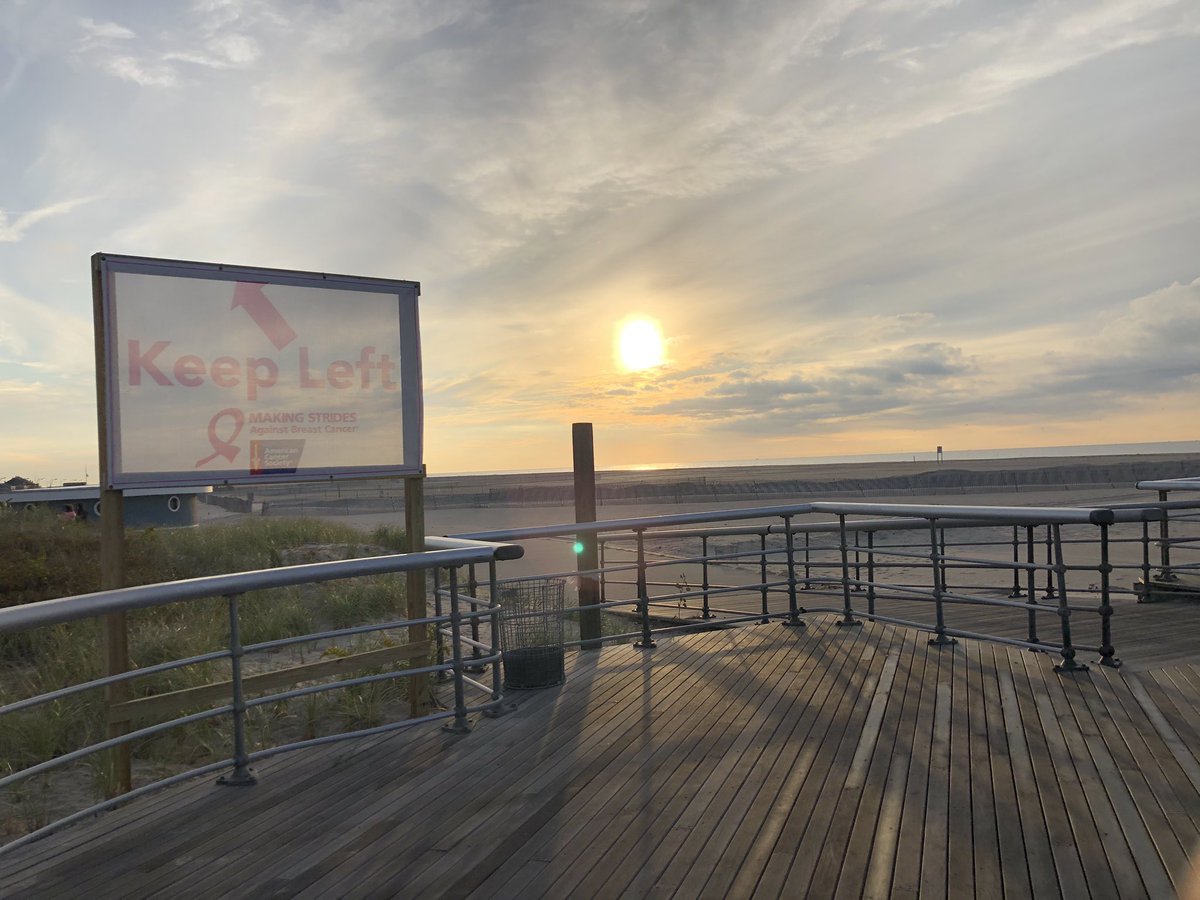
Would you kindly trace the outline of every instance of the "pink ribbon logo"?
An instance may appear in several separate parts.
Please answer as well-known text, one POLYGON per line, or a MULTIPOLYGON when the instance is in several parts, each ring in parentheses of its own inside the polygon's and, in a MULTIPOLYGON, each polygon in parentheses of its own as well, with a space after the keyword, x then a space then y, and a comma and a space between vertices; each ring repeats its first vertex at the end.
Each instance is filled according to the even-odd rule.
POLYGON ((196 462, 195 467, 199 468, 211 462, 219 456, 224 458, 229 462, 233 462, 241 449, 232 443, 237 440, 244 426, 244 414, 239 408, 227 408, 216 413, 209 422, 208 429, 208 439, 215 452, 208 456, 196 462), (218 424, 223 417, 229 417, 233 424, 232 432, 227 440, 222 440, 217 433, 218 424))

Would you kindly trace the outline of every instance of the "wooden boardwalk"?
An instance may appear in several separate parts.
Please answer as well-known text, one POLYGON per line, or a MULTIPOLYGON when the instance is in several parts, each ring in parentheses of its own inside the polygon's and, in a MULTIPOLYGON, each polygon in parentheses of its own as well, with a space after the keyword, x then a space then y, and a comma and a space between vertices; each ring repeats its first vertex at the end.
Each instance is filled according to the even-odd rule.
POLYGON ((519 709, 503 718, 480 720, 471 735, 453 737, 434 726, 287 755, 262 765, 255 788, 221 788, 207 779, 160 793, 0 858, 0 895, 7 897, 315 897, 347 896, 458 897, 797 897, 1164 898, 1179 889, 1200 836, 1200 666, 1188 663, 1134 673, 1093 667, 1088 673, 1057 676, 1050 656, 976 641, 931 648, 927 633, 876 623, 839 629, 831 616, 811 616, 805 630, 771 624, 663 639, 652 652, 628 645, 569 655, 566 686, 518 695, 519 709))

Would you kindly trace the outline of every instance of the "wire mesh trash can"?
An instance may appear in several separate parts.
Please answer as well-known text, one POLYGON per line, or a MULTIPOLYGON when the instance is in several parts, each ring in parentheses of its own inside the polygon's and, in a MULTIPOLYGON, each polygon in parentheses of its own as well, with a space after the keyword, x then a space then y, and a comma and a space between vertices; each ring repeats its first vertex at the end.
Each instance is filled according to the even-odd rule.
POLYGON ((502 586, 499 591, 501 642, 505 689, 536 689, 562 684, 565 680, 564 630, 563 617, 565 582, 561 579, 543 579, 502 586))

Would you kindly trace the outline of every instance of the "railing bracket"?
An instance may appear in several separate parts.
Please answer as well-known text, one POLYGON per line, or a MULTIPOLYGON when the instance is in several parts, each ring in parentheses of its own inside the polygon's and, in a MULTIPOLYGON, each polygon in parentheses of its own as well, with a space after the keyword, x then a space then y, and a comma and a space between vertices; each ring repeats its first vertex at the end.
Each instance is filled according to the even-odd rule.
POLYGON ((515 702, 509 701, 490 707, 482 712, 485 717, 495 719, 516 711, 519 705, 515 702))
POLYGON ((216 782, 219 785, 233 787, 244 787, 257 785, 258 781, 254 775, 252 769, 241 767, 237 767, 233 772, 219 777, 216 782))
POLYGON ((1054 666, 1054 671, 1058 673, 1066 673, 1068 674, 1077 672, 1088 671, 1090 667, 1085 664, 1079 663, 1072 659, 1068 659, 1061 663, 1054 666))

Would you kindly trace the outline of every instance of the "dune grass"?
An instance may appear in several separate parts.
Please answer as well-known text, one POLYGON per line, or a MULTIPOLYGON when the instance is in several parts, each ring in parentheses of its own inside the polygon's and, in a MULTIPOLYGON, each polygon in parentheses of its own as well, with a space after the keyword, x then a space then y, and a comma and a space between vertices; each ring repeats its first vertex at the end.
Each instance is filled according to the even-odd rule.
MULTIPOLYGON (((367 535, 340 523, 311 519, 262 518, 213 527, 128 531, 126 538, 127 583, 142 584, 273 567, 304 560, 305 548, 334 546, 335 558, 351 558, 364 544, 395 551, 403 548, 404 532, 387 526, 367 535)), ((94 524, 66 523, 50 512, 0 510, 0 608, 100 590, 99 530, 94 524)), ((239 619, 243 645, 404 617, 404 576, 380 576, 248 593, 241 598, 239 619)), ((96 619, 0 636, 0 705, 102 676, 101 623, 96 619)), ((385 682, 254 709, 247 717, 248 735, 253 747, 277 744, 281 735, 293 739, 376 724, 400 710, 404 684, 385 682)), ((5 716, 0 725, 0 773, 16 771, 104 738, 106 707, 99 690, 5 716)), ((228 645, 227 601, 217 598, 130 612, 127 620, 131 663, 139 668, 223 649, 228 645)), ((188 768, 230 755, 229 721, 227 716, 157 735, 134 746, 134 758, 166 770, 188 768)), ((149 696, 228 679, 229 663, 218 660, 138 679, 130 683, 131 697, 149 696)), ((50 806, 46 779, 37 779, 8 794, 7 810, 0 808, 0 828, 14 834, 42 824, 50 806)), ((300 663, 327 655, 372 648, 389 639, 378 636, 343 642, 340 648, 326 644, 256 663, 268 667, 300 663)), ((100 758, 86 767, 96 795, 110 789, 112 776, 100 758)))

